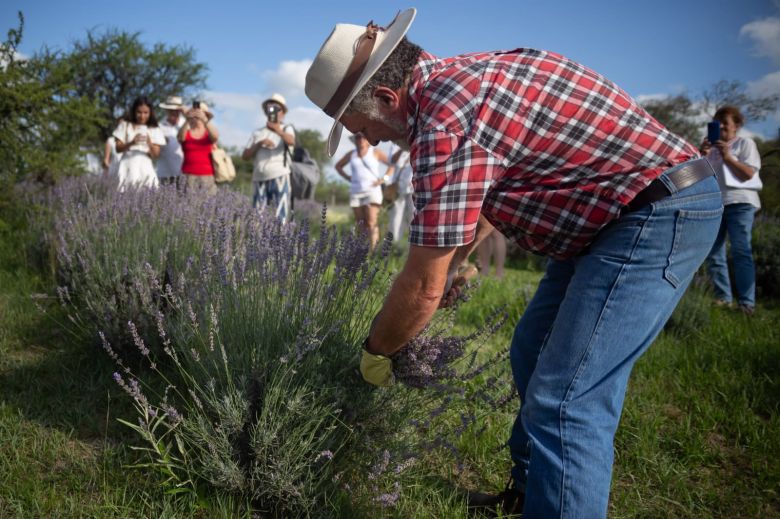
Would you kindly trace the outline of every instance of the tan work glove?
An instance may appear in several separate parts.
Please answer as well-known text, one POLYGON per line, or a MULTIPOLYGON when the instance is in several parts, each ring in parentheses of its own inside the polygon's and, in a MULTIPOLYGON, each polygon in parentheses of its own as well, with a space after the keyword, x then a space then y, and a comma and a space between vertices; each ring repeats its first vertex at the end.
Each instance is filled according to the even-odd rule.
POLYGON ((393 385, 395 381, 392 366, 392 360, 388 357, 381 355, 370 353, 364 349, 362 353, 360 368, 361 373, 365 381, 374 385, 381 387, 388 387, 393 385))

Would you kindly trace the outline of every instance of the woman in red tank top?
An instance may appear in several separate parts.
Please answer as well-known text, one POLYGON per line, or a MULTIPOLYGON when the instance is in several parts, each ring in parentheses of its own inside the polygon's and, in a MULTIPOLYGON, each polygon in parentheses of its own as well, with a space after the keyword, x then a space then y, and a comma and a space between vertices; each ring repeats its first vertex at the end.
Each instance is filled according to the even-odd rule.
POLYGON ((185 190, 206 191, 210 196, 218 192, 214 177, 214 172, 211 160, 211 153, 214 144, 218 138, 218 133, 211 119, 213 115, 205 103, 195 101, 193 107, 186 114, 186 122, 179 131, 178 138, 182 146, 183 156, 182 170, 185 190))

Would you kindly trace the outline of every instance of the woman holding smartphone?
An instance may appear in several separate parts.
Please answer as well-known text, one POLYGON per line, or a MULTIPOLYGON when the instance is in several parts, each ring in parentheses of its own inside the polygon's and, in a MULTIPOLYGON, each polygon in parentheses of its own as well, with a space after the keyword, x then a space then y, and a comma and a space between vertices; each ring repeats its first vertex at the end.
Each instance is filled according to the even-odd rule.
POLYGON ((160 146, 165 144, 165 139, 163 134, 160 130, 150 102, 146 97, 137 97, 133 103, 128 115, 121 121, 112 135, 115 139, 116 153, 122 154, 117 173, 119 180, 119 189, 123 190, 130 186, 157 187, 158 181, 152 160, 160 155, 160 146))
POLYGON ((217 187, 215 182, 213 165, 211 161, 211 151, 218 138, 218 133, 211 120, 213 116, 205 102, 194 101, 192 108, 185 113, 186 121, 179 131, 178 139, 181 144, 183 153, 183 162, 181 168, 185 191, 202 191, 210 195, 217 194, 217 187))
MULTIPOLYGON (((707 268, 714 285, 717 306, 732 306, 732 289, 728 269, 725 240, 727 236, 730 242, 738 307, 746 314, 753 314, 755 307, 755 270, 751 246, 752 228, 755 212, 761 207, 758 192, 761 186, 758 175, 761 165, 759 152, 754 140, 736 136, 745 119, 737 107, 727 105, 718 109, 713 120, 720 123, 720 138, 713 142, 708 138, 704 140, 701 149, 713 167, 722 192, 724 211, 721 226, 715 244, 707 259, 707 268)), ((713 138, 718 135, 716 124, 714 134, 713 138)))

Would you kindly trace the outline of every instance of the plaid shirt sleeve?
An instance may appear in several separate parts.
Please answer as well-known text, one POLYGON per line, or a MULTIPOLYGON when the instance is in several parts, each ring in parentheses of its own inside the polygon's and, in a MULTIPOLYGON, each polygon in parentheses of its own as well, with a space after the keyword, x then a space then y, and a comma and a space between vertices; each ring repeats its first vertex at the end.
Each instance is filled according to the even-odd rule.
POLYGON ((451 247, 463 245, 473 241, 479 216, 484 200, 494 178, 498 178, 501 166, 496 158, 472 140, 443 131, 431 131, 416 136, 412 159, 415 173, 414 184, 416 213, 410 227, 410 244, 431 247, 451 247))

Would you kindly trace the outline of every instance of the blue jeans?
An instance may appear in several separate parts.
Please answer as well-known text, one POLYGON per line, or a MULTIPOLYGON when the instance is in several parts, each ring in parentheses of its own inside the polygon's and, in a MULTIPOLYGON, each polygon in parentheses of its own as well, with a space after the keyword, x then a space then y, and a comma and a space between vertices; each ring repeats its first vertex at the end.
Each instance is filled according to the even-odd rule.
POLYGON ((715 297, 726 302, 732 302, 732 289, 729 276, 725 243, 727 233, 730 242, 734 269, 737 300, 739 304, 751 307, 755 307, 755 268, 752 253, 751 241, 752 237, 752 227, 756 210, 751 204, 745 203, 725 205, 723 218, 716 241, 707 259, 707 267, 708 273, 713 282, 715 291, 715 297))
POLYGON ((593 518, 606 517, 613 459, 613 441, 622 409, 627 383, 633 365, 659 334, 715 240, 722 214, 721 196, 715 178, 707 178, 679 192, 663 177, 675 194, 623 216, 603 229, 588 250, 571 260, 551 260, 536 292, 515 330, 510 353, 513 373, 522 404, 508 443, 514 464, 512 475, 517 486, 525 492, 524 519, 545 518, 593 518))

